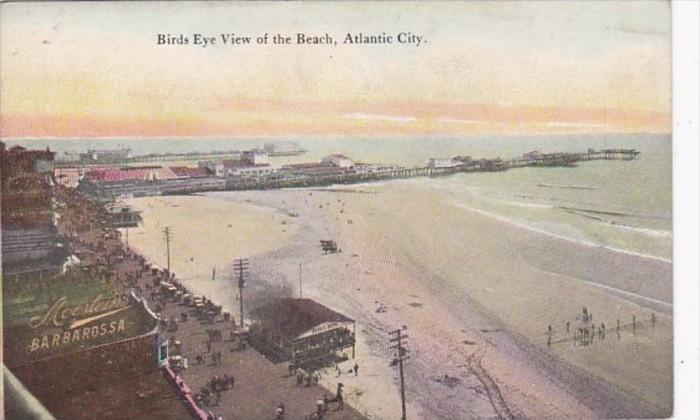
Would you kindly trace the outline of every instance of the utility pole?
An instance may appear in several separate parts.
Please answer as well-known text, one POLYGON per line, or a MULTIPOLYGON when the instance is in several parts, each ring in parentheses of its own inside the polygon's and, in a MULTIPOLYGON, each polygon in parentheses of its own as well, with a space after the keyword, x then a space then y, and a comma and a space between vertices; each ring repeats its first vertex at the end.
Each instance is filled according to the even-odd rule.
POLYGON ((167 268, 168 276, 170 276, 170 243, 172 235, 172 231, 171 231, 170 227, 166 226, 163 230, 164 238, 166 242, 167 260, 167 268))
MULTIPOLYGON (((400 377, 401 404, 402 408, 402 415, 401 420, 406 420, 405 389, 405 385, 403 365, 404 361, 409 359, 410 357, 406 355, 407 351, 405 347, 406 344, 404 340, 408 339, 408 335, 403 333, 402 329, 398 329, 389 333, 392 337, 389 342, 395 343, 391 347, 391 348, 397 349, 398 358, 393 361, 398 361, 400 377)), ((404 325, 403 329, 407 328, 404 325)))
POLYGON ((248 267, 249 263, 247 258, 241 258, 234 261, 234 273, 235 277, 238 281, 239 295, 240 319, 240 326, 243 327, 244 326, 243 319, 243 313, 244 309, 243 300, 243 289, 245 285, 245 280, 248 276, 248 267))

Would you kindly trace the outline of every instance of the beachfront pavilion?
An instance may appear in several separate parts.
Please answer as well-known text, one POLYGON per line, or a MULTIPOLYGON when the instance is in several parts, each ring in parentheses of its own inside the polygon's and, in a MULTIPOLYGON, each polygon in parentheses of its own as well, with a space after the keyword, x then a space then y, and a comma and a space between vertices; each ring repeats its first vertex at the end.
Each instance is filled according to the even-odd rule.
POLYGON ((352 349, 351 357, 355 358, 355 321, 346 316, 310 299, 283 298, 252 311, 251 316, 255 321, 251 330, 252 338, 265 354, 279 362, 290 361, 296 366, 314 369, 341 359, 347 359, 346 350, 352 349))

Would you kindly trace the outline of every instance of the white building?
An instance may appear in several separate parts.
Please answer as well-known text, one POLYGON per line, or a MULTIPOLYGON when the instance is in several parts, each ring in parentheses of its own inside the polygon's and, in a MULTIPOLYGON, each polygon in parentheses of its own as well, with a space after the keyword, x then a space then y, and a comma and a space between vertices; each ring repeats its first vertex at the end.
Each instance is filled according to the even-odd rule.
POLYGON ((214 176, 219 177, 223 177, 226 173, 224 163, 221 161, 202 161, 198 163, 198 168, 205 168, 209 170, 214 176))
POLYGON ((257 150, 253 150, 251 151, 244 151, 241 157, 241 160, 246 162, 251 165, 257 166, 258 165, 269 165, 268 153, 257 150))
POLYGON ((299 146, 297 143, 289 141, 279 141, 277 142, 268 142, 264 143, 264 148, 265 152, 270 153, 294 153, 299 151, 299 146))
POLYGON ((271 165, 257 165, 253 166, 250 166, 236 166, 228 167, 226 170, 227 175, 236 176, 260 176, 269 175, 277 171, 271 165))
POLYGON ((332 164, 333 166, 341 168, 351 168, 354 166, 354 162, 349 158, 344 155, 340 154, 334 154, 326 156, 322 159, 322 163, 332 164))
POLYGON ((462 165, 462 162, 457 161, 451 158, 430 158, 427 162, 428 167, 433 168, 449 168, 456 167, 462 165))

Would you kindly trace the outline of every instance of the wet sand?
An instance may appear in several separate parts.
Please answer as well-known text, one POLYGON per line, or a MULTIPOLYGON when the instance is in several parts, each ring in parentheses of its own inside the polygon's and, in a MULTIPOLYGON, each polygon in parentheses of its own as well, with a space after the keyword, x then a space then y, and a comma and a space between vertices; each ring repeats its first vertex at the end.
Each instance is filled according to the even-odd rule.
POLYGON ((252 285, 297 296, 301 263, 304 297, 314 298, 357 320, 359 376, 347 375, 347 363, 340 378, 330 370, 322 380, 332 387, 338 381, 345 383, 348 399, 386 419, 399 417, 398 374, 390 365, 389 331, 407 325, 411 358, 406 365, 408 409, 411 418, 534 417, 660 417, 670 414, 672 397, 672 326, 670 316, 671 269, 669 264, 550 237, 456 205, 446 198, 416 183, 399 182, 322 190, 285 190, 212 194, 207 197, 167 197, 135 199, 130 202, 144 211, 144 227, 131 230, 131 244, 155 262, 165 261, 161 229, 167 223, 175 229, 174 250, 186 250, 173 265, 173 270, 196 290, 213 297, 237 313, 237 289, 223 276, 234 257, 250 256, 252 285), (556 337, 563 337, 566 320, 574 324, 584 305, 608 328, 607 338, 583 348, 570 341, 546 346, 547 325, 552 325, 556 337), (644 323, 634 332, 623 330, 619 340, 612 332, 617 318, 647 320, 653 310, 656 314, 654 327, 644 323), (344 252, 322 256, 320 239, 335 239, 344 252), (196 214, 181 211, 184 203, 197 207, 196 214), (240 234, 230 235, 228 224, 241 226, 240 234), (221 273, 219 280, 211 282, 212 265, 221 273))

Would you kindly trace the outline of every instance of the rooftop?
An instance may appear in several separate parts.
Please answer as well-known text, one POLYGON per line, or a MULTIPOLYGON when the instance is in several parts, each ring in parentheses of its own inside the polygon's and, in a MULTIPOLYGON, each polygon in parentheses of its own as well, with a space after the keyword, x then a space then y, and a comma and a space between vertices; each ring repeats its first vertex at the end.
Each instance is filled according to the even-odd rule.
POLYGON ((178 166, 174 166, 169 168, 176 176, 181 177, 207 177, 211 175, 208 169, 204 167, 196 167, 178 166))
POLYGON ((271 323, 276 326, 280 333, 289 337, 295 337, 325 322, 353 322, 352 319, 325 306, 313 300, 305 298, 301 299, 295 298, 282 298, 268 305, 258 308, 251 312, 251 318, 271 323))
POLYGON ((269 167, 269 164, 251 164, 250 160, 244 159, 226 159, 221 161, 226 169, 240 168, 251 167, 269 167))

